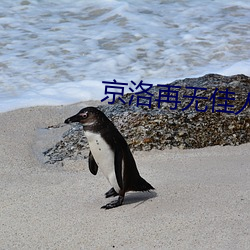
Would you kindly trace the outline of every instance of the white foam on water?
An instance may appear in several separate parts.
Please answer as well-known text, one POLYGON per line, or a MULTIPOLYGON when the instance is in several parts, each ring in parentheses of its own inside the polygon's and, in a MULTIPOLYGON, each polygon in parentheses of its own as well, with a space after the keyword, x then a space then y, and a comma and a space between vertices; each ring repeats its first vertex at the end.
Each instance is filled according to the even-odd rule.
POLYGON ((187 1, 179 0, 133 1, 99 0, 95 1, 83 0, 72 1, 68 0, 59 1, 43 0, 19 0, 15 1, 1 0, 0 12, 0 112, 37 105, 56 105, 67 104, 91 99, 100 100, 105 97, 103 81, 113 81, 128 82, 132 80, 138 83, 141 80, 148 83, 157 84, 167 83, 173 80, 188 77, 195 77, 210 73, 218 73, 226 75, 241 74, 250 75, 250 23, 250 2, 241 0, 237 1, 229 0, 206 0, 202 1, 194 0, 187 1))

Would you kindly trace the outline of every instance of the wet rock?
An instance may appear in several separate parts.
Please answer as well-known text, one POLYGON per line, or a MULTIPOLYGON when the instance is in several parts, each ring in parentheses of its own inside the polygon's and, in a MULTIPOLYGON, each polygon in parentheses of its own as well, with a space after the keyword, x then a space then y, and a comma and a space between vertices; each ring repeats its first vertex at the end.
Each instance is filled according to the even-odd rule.
MULTIPOLYGON (((236 99, 234 100, 229 100, 228 104, 235 107, 227 107, 229 111, 236 112, 242 108, 245 103, 250 92, 250 78, 243 75, 237 75, 229 77, 212 74, 197 78, 189 78, 182 80, 175 81, 169 85, 182 86, 179 90, 179 100, 181 101, 176 110, 171 109, 175 105, 166 102, 162 103, 161 108, 158 108, 158 103, 153 99, 158 97, 159 87, 155 86, 149 91, 153 96, 151 108, 144 106, 137 107, 135 100, 131 105, 123 104, 118 100, 112 105, 105 105, 97 107, 101 110, 112 120, 118 129, 124 136, 132 150, 146 150, 157 149, 162 150, 166 148, 178 147, 182 149, 195 148, 199 148, 217 145, 238 145, 244 143, 250 142, 250 104, 239 114, 220 112, 223 108, 224 101, 226 91, 235 92, 235 95, 227 95, 236 99), (208 88, 205 90, 197 91, 197 96, 205 97, 208 99, 196 99, 188 109, 184 109, 190 104, 191 98, 185 98, 182 96, 193 96, 194 89, 186 89, 187 86, 192 87, 199 87, 208 88), (216 91, 215 101, 215 105, 213 108, 213 95, 216 91), (207 107, 206 112, 199 112, 195 109, 203 110, 207 107), (198 105, 196 108, 196 100, 198 100, 198 105)), ((69 129, 63 136, 62 140, 56 144, 53 148, 46 150, 44 154, 50 164, 62 160, 66 158, 74 159, 87 157, 87 151, 88 145, 81 126, 76 124, 69 129)), ((127 94, 123 96, 123 100, 128 103, 132 94, 127 94)))

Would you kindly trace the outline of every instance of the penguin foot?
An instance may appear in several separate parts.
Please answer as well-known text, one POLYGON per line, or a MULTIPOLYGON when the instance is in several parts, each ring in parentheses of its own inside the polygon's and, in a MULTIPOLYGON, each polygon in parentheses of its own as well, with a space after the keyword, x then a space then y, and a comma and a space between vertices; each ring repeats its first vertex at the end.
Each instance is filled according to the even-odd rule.
POLYGON ((113 201, 101 207, 101 209, 109 209, 117 207, 122 205, 124 198, 125 197, 119 196, 118 200, 113 201))
POLYGON ((113 189, 115 188, 111 188, 108 192, 105 193, 105 196, 106 198, 113 197, 117 196, 119 194, 113 189))

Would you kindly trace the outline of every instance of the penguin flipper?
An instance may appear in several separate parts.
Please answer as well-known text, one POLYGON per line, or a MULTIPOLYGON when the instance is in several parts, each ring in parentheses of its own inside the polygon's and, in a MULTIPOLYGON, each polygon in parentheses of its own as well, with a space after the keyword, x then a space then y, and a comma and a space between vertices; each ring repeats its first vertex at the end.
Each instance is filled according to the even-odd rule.
POLYGON ((94 175, 96 175, 98 171, 98 165, 97 165, 93 156, 90 150, 89 155, 89 160, 88 158, 89 168, 90 172, 94 175))
POLYGON ((121 148, 117 146, 115 149, 115 155, 114 159, 115 169, 115 173, 117 181, 118 184, 121 190, 123 189, 122 171, 122 152, 121 148))

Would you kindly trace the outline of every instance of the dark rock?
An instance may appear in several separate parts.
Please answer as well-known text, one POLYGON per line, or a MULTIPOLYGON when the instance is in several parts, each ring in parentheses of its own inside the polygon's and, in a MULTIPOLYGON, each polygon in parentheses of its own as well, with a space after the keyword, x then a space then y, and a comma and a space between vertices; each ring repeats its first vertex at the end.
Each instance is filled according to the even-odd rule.
MULTIPOLYGON (((160 87, 154 86, 150 89, 150 93, 153 94, 151 108, 144 106, 136 107, 136 101, 133 101, 129 107, 128 103, 132 94, 127 94, 122 97, 126 104, 122 104, 118 99, 113 105, 105 105, 97 107, 101 110, 112 120, 118 129, 124 136, 132 150, 146 150, 157 149, 162 150, 166 148, 178 147, 183 149, 194 148, 199 148, 217 145, 238 145, 244 143, 250 142, 250 104, 239 114, 220 112, 217 110, 222 110, 224 106, 217 106, 225 104, 225 100, 217 98, 224 98, 226 89, 231 92, 235 92, 234 95, 227 95, 236 99, 234 100, 228 100, 228 104, 235 106, 227 108, 230 111, 236 112, 242 108, 245 103, 250 92, 250 78, 244 75, 226 76, 211 74, 196 78, 189 78, 175 81, 169 85, 182 86, 178 91, 180 102, 175 111, 170 108, 175 106, 173 103, 161 102, 161 108, 158 108, 158 104, 155 100, 158 96, 160 87), (198 112, 195 107, 196 99, 192 105, 187 109, 182 111, 190 102, 192 98, 186 98, 182 96, 193 96, 194 89, 186 89, 187 86, 207 88, 207 90, 197 90, 197 96, 207 97, 207 99, 199 99, 197 108, 203 111, 207 105, 207 112, 198 112), (217 87, 215 102, 214 111, 212 113, 213 103, 211 98, 217 87)), ((54 147, 44 152, 44 155, 48 158, 48 162, 52 163, 68 158, 75 159, 87 156, 83 154, 84 149, 88 148, 87 141, 80 125, 74 125, 71 129, 64 134, 62 141, 58 142, 54 147)), ((143 93, 139 96, 146 96, 143 93)))

